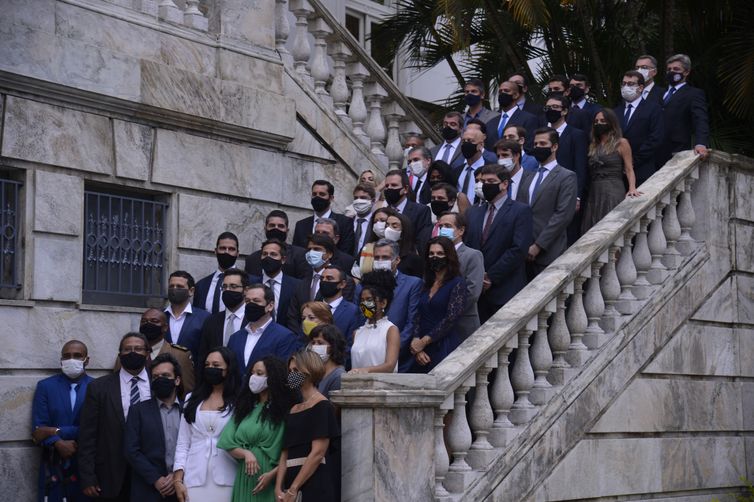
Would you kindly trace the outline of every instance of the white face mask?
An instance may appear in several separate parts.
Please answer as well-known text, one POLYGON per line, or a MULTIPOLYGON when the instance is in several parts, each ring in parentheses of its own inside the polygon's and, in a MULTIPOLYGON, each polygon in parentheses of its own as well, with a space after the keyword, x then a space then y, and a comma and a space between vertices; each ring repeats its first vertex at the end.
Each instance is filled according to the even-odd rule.
POLYGON ((62 371, 68 378, 75 379, 79 377, 83 374, 85 370, 84 365, 84 361, 75 359, 66 359, 61 361, 61 367, 62 371))
POLYGON ((359 216, 363 216, 367 214, 371 211, 373 204, 372 200, 358 199, 354 199, 353 204, 352 204, 355 211, 359 216))
POLYGON ((621 94, 623 99, 629 102, 631 102, 638 98, 641 94, 638 87, 634 87, 622 86, 621 89, 621 94))
POLYGON ((645 80, 645 82, 649 82, 650 80, 649 74, 651 70, 642 68, 637 70, 643 76, 645 80))
POLYGON ((384 233, 385 240, 386 239, 395 242, 399 241, 401 237, 402 230, 396 230, 390 227, 386 227, 384 233))
POLYGON ((483 199, 484 199, 483 188, 482 190, 483 184, 481 181, 475 184, 475 194, 478 198, 483 199))
POLYGON ((373 230, 376 235, 381 238, 385 237, 386 223, 387 222, 381 221, 376 221, 373 226, 373 230))
POLYGON ((420 160, 409 163, 409 167, 411 172, 415 177, 419 177, 423 176, 426 170, 424 163, 420 160))
POLYGON ((390 260, 375 260, 374 262, 373 260, 372 270, 376 271, 383 270, 388 271, 392 271, 392 261, 390 260))
POLYGON ((249 380, 249 388, 252 393, 258 394, 267 389, 267 376, 252 374, 249 380))
POLYGON ((311 345, 310 349, 319 355, 323 363, 325 363, 329 360, 328 347, 327 345, 311 345))
POLYGON ((507 171, 512 171, 514 166, 514 162, 512 158, 501 158, 503 159, 498 159, 497 164, 503 166, 507 171))

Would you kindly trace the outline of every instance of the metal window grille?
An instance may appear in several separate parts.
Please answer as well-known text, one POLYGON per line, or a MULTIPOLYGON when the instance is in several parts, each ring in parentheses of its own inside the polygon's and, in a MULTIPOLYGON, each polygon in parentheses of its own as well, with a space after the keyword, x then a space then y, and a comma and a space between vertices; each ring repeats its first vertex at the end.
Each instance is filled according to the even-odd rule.
POLYGON ((165 221, 167 204, 155 201, 96 192, 85 191, 85 204, 86 230, 84 245, 84 302, 89 303, 135 305, 142 306, 146 300, 163 295, 163 284, 165 252, 165 221))
POLYGON ((1 253, 0 260, 0 287, 20 288, 18 273, 19 241, 18 233, 20 228, 19 207, 20 203, 20 190, 23 183, 5 179, 0 179, 0 249, 1 253))

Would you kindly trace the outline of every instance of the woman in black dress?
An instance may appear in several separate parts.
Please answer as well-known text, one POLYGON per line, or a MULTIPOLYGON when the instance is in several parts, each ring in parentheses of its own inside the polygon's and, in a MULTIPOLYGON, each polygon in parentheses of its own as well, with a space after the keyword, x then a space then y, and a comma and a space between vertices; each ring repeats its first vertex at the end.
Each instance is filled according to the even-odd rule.
POLYGON ((331 442, 340 435, 333 406, 317 389, 317 385, 324 375, 325 370, 320 357, 317 353, 305 349, 294 354, 289 361, 288 385, 291 389, 300 390, 302 402, 293 406, 286 420, 286 428, 276 481, 276 499, 281 502, 295 502, 300 492, 304 502, 335 502, 336 498, 330 466, 327 457, 331 442))

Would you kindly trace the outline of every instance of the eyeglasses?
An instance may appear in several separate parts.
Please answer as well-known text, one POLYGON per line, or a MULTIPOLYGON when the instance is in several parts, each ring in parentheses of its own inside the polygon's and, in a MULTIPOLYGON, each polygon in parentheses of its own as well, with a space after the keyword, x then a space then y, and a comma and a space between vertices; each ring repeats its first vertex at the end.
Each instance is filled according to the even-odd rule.
POLYGON ((631 88, 638 87, 639 85, 638 83, 632 82, 623 82, 621 85, 621 87, 627 87, 631 88))
POLYGON ((235 291, 244 289, 243 288, 243 286, 238 284, 222 284, 221 286, 221 290, 223 291, 230 290, 235 291))
POLYGON ((656 69, 656 67, 645 65, 641 65, 639 66, 635 66, 635 70, 643 69, 646 70, 651 70, 656 69))

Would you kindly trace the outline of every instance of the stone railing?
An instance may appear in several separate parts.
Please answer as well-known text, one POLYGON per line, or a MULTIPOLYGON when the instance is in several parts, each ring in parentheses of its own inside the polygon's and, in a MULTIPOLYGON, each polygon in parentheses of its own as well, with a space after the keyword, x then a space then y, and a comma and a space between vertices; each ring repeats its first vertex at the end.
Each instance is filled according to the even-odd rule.
POLYGON ((407 128, 421 133, 436 143, 441 140, 436 129, 398 88, 392 80, 319 0, 276 0, 275 20, 275 31, 276 49, 287 66, 294 68, 297 74, 325 105, 333 111, 352 133, 368 147, 389 168, 399 167, 404 159, 399 133, 401 123, 413 123, 407 128), (289 10, 296 20, 293 26, 289 19, 289 10))
POLYGON ((496 462, 500 461, 515 440, 548 403, 557 401, 563 390, 625 323, 632 319, 653 294, 700 246, 691 236, 695 221, 692 186, 697 178, 700 161, 690 152, 679 154, 642 186, 643 196, 625 200, 542 273, 428 375, 350 375, 343 378, 341 391, 333 395, 333 401, 341 407, 343 427, 343 500, 461 500, 496 462), (496 375, 490 387, 487 379, 494 370, 496 375), (474 397, 467 407, 467 395, 474 397))
POLYGON ((209 21, 207 17, 199 9, 201 3, 200 0, 106 0, 107 2, 133 9, 157 18, 162 21, 184 26, 206 32, 208 31, 209 21))

